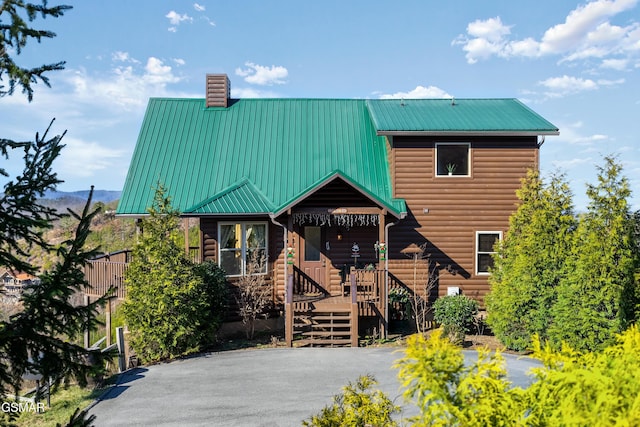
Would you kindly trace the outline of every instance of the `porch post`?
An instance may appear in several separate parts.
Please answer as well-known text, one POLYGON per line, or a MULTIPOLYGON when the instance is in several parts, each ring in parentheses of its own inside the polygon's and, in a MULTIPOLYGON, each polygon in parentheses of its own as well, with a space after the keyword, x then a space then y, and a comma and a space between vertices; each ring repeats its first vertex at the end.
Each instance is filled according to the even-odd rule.
POLYGON ((293 297, 294 278, 293 271, 294 273, 293 265, 294 259, 289 257, 289 247, 293 247, 293 237, 292 233, 293 227, 293 220, 290 210, 288 213, 287 227, 285 233, 284 245, 285 279, 285 342, 288 347, 293 347, 294 320, 293 297))
MULTIPOLYGON (((383 316, 380 322, 380 330, 382 338, 387 338, 388 334, 388 276, 386 270, 386 261, 383 265, 378 258, 379 270, 381 265, 384 270, 384 274, 381 275, 384 282, 380 288, 380 305, 379 309, 383 316)), ((386 215, 386 210, 381 210, 377 217, 379 218, 378 225, 378 241, 382 243, 388 244, 385 240, 385 231, 386 225, 385 221, 386 215)), ((380 276, 378 273, 377 277, 379 280, 380 276)))
POLYGON ((293 324, 294 320, 293 305, 293 274, 287 274, 287 280, 285 294, 285 340, 288 347, 293 347, 293 324))
POLYGON ((189 241, 189 219, 187 218, 183 218, 182 221, 184 229, 185 252, 185 256, 189 259, 190 242, 189 241))
POLYGON ((351 347, 358 347, 358 337, 359 339, 358 331, 359 327, 358 323, 359 317, 359 311, 357 299, 357 284, 356 275, 353 269, 350 274, 350 283, 351 305, 351 347))

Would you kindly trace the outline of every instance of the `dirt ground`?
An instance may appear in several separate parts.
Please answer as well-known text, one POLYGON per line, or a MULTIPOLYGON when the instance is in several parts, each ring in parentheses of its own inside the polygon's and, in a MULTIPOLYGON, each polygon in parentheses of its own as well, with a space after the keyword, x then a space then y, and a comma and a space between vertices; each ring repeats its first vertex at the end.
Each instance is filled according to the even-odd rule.
POLYGON ((486 347, 492 350, 499 350, 503 352, 508 352, 506 348, 500 342, 495 336, 491 335, 466 335, 463 347, 466 349, 474 349, 482 347, 486 347))

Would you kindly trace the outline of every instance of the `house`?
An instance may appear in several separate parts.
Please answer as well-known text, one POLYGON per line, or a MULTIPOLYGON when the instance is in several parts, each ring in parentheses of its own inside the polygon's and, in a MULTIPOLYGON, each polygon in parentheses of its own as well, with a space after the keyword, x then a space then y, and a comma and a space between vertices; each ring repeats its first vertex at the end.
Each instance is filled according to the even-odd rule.
POLYGON ((37 285, 40 283, 40 279, 37 277, 30 274, 10 269, 5 269, 0 275, 0 291, 4 300, 9 301, 16 301, 21 298, 23 292, 28 286, 37 285))
MULTIPOLYGON (((558 128, 515 99, 408 99, 398 100, 332 99, 230 99, 227 75, 208 75, 206 99, 150 99, 116 214, 142 217, 152 202, 158 180, 167 188, 173 204, 185 218, 199 218, 201 259, 217 261, 232 280, 246 273, 252 253, 265 255, 259 269, 273 287, 274 302, 286 308, 288 338, 295 334, 294 323, 317 324, 319 320, 297 314, 314 312, 318 319, 337 316, 327 301, 348 312, 339 297, 358 307, 358 314, 343 322, 353 329, 358 320, 361 330, 367 318, 377 320, 384 333, 388 319, 386 295, 394 285, 412 290, 416 287, 415 248, 424 248, 429 257, 435 296, 459 291, 481 301, 489 289, 488 277, 494 243, 508 230, 508 218, 517 205, 516 191, 528 168, 539 168, 539 150, 546 135, 558 135, 558 128)), ((318 341, 334 336, 339 324, 319 327, 318 341)))

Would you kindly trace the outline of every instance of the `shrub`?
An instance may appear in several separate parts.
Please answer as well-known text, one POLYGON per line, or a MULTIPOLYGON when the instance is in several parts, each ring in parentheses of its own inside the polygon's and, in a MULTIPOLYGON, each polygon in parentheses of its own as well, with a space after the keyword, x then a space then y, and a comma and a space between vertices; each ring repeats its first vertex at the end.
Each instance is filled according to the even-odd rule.
POLYGON ((395 363, 394 368, 399 369, 398 376, 404 389, 403 395, 406 401, 418 408, 420 414, 408 419, 410 425, 431 426, 477 426, 516 425, 521 409, 517 406, 519 390, 512 388, 506 377, 506 371, 503 358, 499 352, 491 353, 487 350, 479 350, 477 362, 465 366, 465 359, 459 347, 455 346, 449 339, 442 337, 442 330, 436 330, 427 339, 422 333, 408 337, 405 356, 395 363))
POLYGON ((215 267, 208 265, 197 267, 185 258, 184 251, 178 243, 178 212, 173 210, 163 187, 159 186, 156 192, 153 206, 149 210, 150 216, 143 220, 143 232, 133 251, 132 260, 126 273, 127 298, 122 306, 131 335, 131 345, 141 361, 148 362, 166 359, 197 351, 209 342, 211 330, 218 327, 220 311, 212 313, 211 309, 219 309, 220 302, 216 293, 221 287, 221 272, 215 267))
POLYGON ((639 260, 633 233, 633 221, 628 202, 631 192, 629 182, 622 174, 622 167, 612 157, 605 157, 605 166, 599 168, 598 185, 588 185, 587 194, 590 200, 586 213, 582 215, 575 233, 571 254, 566 263, 566 273, 558 286, 556 303, 551 310, 554 321, 549 330, 549 339, 559 348, 562 341, 566 342, 576 349, 583 351, 601 348, 614 341, 615 334, 622 332, 636 320, 638 308, 638 291, 634 273, 639 260))
POLYGON ((255 331, 255 327, 256 319, 262 314, 272 301, 272 287, 266 283, 264 274, 261 274, 263 270, 263 266, 266 261, 264 257, 258 251, 254 251, 247 266, 247 273, 238 280, 238 291, 235 296, 245 329, 247 339, 253 339, 255 331))
POLYGON ((566 345, 558 352, 548 345, 542 346, 538 338, 534 336, 533 357, 540 359, 543 365, 532 370, 535 381, 527 388, 512 387, 506 376, 504 360, 498 351, 492 355, 486 350, 479 351, 477 361, 466 366, 461 350, 442 337, 440 331, 436 331, 427 339, 422 334, 409 337, 405 356, 394 365, 399 369, 399 377, 405 390, 403 394, 406 400, 418 407, 420 414, 408 420, 415 425, 455 426, 533 425, 537 426, 602 425, 640 425, 640 331, 634 326, 617 337, 614 344, 599 352, 581 353, 566 345))
POLYGON ((548 184, 542 181, 537 172, 529 171, 516 195, 522 202, 509 220, 509 230, 504 239, 496 248, 497 253, 489 280, 491 291, 485 298, 488 315, 487 321, 494 333, 507 348, 520 351, 530 347, 534 333, 544 339, 548 339, 548 329, 552 319, 550 311, 556 300, 557 287, 565 272, 564 266, 570 250, 572 233, 576 225, 569 187, 562 175, 553 175, 548 184))
POLYGON ((323 427, 346 426, 366 426, 387 427, 398 426, 392 419, 392 415, 399 412, 400 408, 394 404, 381 390, 369 390, 378 382, 371 376, 360 376, 355 385, 350 383, 343 388, 343 392, 333 398, 334 403, 330 406, 323 408, 319 414, 313 416, 308 420, 303 421, 303 426, 323 427))
POLYGON ((202 296, 204 297, 207 307, 207 317, 202 325, 205 333, 210 338, 219 328, 224 318, 226 312, 229 294, 229 289, 224 270, 215 263, 210 261, 207 261, 193 266, 194 273, 202 279, 202 296))
POLYGON ((474 300, 463 295, 450 295, 438 299, 434 304, 434 320, 442 325, 445 335, 455 344, 460 344, 464 341, 464 337, 469 327, 473 325, 474 317, 478 312, 478 303, 474 300))

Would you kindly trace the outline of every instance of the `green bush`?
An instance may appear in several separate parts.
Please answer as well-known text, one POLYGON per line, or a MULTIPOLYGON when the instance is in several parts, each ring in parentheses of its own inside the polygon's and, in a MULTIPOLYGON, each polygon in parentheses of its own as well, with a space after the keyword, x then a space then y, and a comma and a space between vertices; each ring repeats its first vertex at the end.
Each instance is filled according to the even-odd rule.
POLYGON ((207 318, 204 323, 203 328, 207 336, 213 338, 213 334, 218 330, 224 318, 228 304, 229 290, 224 270, 215 263, 210 261, 205 262, 193 265, 194 273, 202 279, 202 290, 203 296, 207 304, 207 318))
POLYGON ((532 370, 534 381, 528 388, 513 387, 507 379, 503 356, 498 352, 492 354, 487 350, 479 351, 477 362, 466 365, 461 350, 442 337, 440 331, 435 331, 428 339, 419 334, 409 337, 405 356, 396 363, 395 368, 399 368, 399 378, 405 390, 403 394, 407 402, 417 406, 420 414, 408 420, 413 425, 446 426, 515 426, 522 425, 543 426, 640 425, 640 333, 635 326, 615 338, 615 343, 599 352, 581 353, 564 344, 562 351, 555 351, 550 345, 542 346, 535 336, 532 356, 540 360, 543 365, 532 370))
POLYGON ((553 175, 548 184, 542 181, 536 171, 529 171, 520 188, 516 193, 521 203, 509 220, 509 230, 502 242, 496 247, 497 251, 489 280, 491 291, 485 298, 488 315, 487 321, 493 332, 507 348, 521 351, 531 346, 532 337, 536 334, 543 339, 548 339, 548 329, 552 319, 550 312, 556 300, 558 284, 565 275, 564 265, 569 256, 572 234, 577 222, 573 212, 570 188, 562 175, 553 175))
POLYGON ((442 325, 445 334, 454 344, 461 344, 464 340, 466 332, 473 323, 474 317, 478 312, 478 303, 474 300, 463 295, 450 295, 438 299, 434 304, 434 320, 442 325))
POLYGON ((573 249, 566 263, 567 272, 559 284, 557 292, 557 301, 551 310, 553 322, 549 330, 549 338, 558 349, 563 341, 576 349, 584 351, 599 349, 613 342, 616 334, 623 331, 638 318, 638 290, 634 275, 635 269, 640 260, 633 232, 633 218, 629 209, 630 186, 628 181, 622 174, 622 166, 610 157, 605 157, 606 165, 599 168, 598 185, 587 185, 587 194, 590 200, 586 213, 581 215, 579 224, 574 234, 573 249))
POLYGON ((343 388, 343 392, 333 398, 334 403, 322 409, 320 413, 303 422, 303 426, 314 427, 335 427, 340 426, 349 427, 353 426, 358 427, 372 426, 381 427, 392 427, 398 424, 392 420, 392 415, 399 412, 400 408, 394 404, 384 393, 378 390, 369 390, 378 382, 371 376, 360 376, 355 385, 350 383, 343 388))
POLYGON ((212 331, 218 327, 222 315, 223 297, 217 294, 222 288, 223 273, 216 267, 211 265, 196 266, 185 258, 183 247, 178 244, 178 213, 172 209, 169 200, 164 194, 164 189, 160 186, 156 192, 153 206, 149 210, 150 216, 143 220, 143 232, 132 254, 132 260, 126 273, 127 298, 122 306, 130 333, 130 344, 141 361, 150 362, 171 358, 197 351, 209 343, 212 331))
POLYGON ((587 185, 587 195, 590 201, 586 212, 577 217, 573 213, 571 192, 562 176, 554 176, 546 185, 535 172, 529 172, 517 194, 522 203, 511 218, 509 231, 497 249, 490 278, 491 290, 485 300, 488 313, 488 323, 494 333, 510 349, 523 350, 530 347, 534 335, 549 341, 558 349, 563 341, 582 351, 598 349, 612 343, 615 336, 637 320, 640 314, 640 289, 634 278, 634 272, 640 264, 638 231, 634 232, 634 218, 629 210, 630 182, 623 176, 621 164, 613 157, 607 156, 598 171, 597 185, 587 185))

